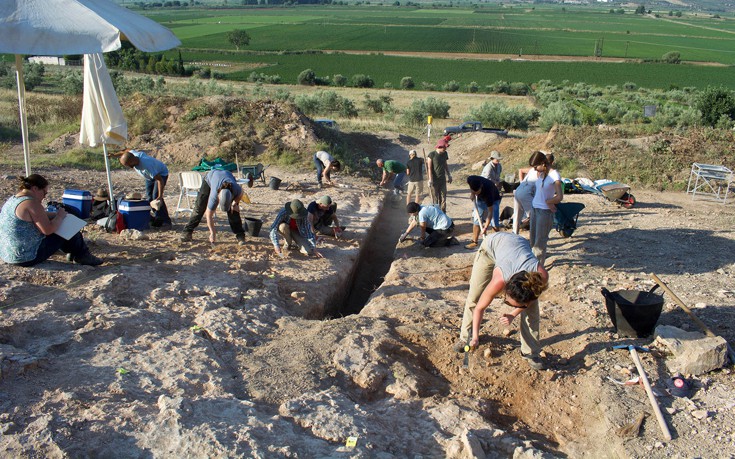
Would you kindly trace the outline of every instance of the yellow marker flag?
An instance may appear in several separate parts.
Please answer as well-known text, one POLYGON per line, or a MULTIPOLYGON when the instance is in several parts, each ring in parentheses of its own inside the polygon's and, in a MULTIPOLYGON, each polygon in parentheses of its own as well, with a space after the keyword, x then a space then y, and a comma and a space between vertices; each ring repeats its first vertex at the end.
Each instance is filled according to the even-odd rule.
POLYGON ((357 437, 355 436, 350 436, 349 438, 348 436, 346 443, 346 447, 355 447, 357 443, 357 437))
POLYGON ((428 120, 428 124, 432 124, 433 118, 432 116, 428 116, 427 118, 428 120))

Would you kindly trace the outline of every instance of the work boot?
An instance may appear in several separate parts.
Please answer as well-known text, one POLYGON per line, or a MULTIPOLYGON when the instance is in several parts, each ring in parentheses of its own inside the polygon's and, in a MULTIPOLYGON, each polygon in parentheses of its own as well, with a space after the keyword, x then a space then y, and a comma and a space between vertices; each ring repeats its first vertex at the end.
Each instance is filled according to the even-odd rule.
POLYGON ((185 231, 181 233, 180 238, 180 242, 191 242, 193 238, 192 232, 185 231))
POLYGON ((103 260, 93 255, 89 251, 85 251, 82 255, 72 257, 76 264, 92 266, 97 266, 102 264, 103 260))
POLYGON ((546 369, 544 363, 538 355, 526 354, 521 354, 523 360, 528 364, 531 369, 538 371, 546 369))
POLYGON ((473 241, 466 245, 465 244, 465 248, 469 250, 475 249, 478 245, 479 244, 475 241, 473 241))
POLYGON ((235 235, 238 242, 238 245, 242 246, 243 244, 244 246, 246 241, 244 233, 240 233, 235 235))
POLYGON ((164 231, 168 231, 172 229, 172 223, 170 222, 164 222, 159 226, 159 230, 164 231))

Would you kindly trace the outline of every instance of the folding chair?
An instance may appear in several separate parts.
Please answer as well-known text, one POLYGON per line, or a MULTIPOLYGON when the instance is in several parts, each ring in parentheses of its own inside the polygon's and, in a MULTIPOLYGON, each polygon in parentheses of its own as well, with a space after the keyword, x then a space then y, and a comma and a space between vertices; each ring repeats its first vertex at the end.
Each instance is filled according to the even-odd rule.
POLYGON ((199 172, 193 171, 179 172, 180 195, 178 201, 176 210, 172 218, 176 218, 179 212, 193 212, 191 200, 196 200, 203 181, 203 177, 199 172), (186 201, 186 207, 182 207, 181 204, 185 197, 186 201))

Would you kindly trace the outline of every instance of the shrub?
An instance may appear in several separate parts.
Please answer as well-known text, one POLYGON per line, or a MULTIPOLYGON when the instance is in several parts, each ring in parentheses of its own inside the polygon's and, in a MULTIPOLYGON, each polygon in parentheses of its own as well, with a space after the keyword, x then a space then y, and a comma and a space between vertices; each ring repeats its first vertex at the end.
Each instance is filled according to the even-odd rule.
POLYGON ((501 80, 499 80, 489 86, 489 92, 493 93, 502 94, 500 93, 508 94, 510 89, 510 85, 506 82, 501 80))
POLYGON ((479 85, 477 82, 473 81, 467 85, 467 92, 470 93, 477 93, 479 90, 479 85))
POLYGON ((372 78, 368 75, 356 74, 352 76, 351 82, 353 87, 362 88, 370 88, 374 87, 374 82, 372 78))
POLYGON ((714 127, 720 122, 722 115, 727 116, 731 119, 735 118, 735 98, 730 90, 723 87, 708 87, 701 92, 695 104, 696 108, 701 112, 702 122, 706 125, 714 127))
POLYGON ((433 83, 426 82, 422 82, 421 85, 422 89, 426 91, 435 91, 436 89, 436 85, 433 83))
POLYGON ((459 90, 460 86, 460 85, 457 81, 453 80, 444 84, 442 88, 444 92, 455 92, 459 90))
POLYGON ((481 106, 471 109, 467 117, 468 118, 482 122, 485 126, 509 129, 527 129, 530 123, 538 117, 538 111, 521 106, 511 107, 499 102, 485 102, 481 106))
POLYGON ((304 94, 298 95, 295 99, 295 103, 300 110, 305 114, 310 115, 321 113, 338 113, 343 116, 348 117, 355 117, 359 114, 353 102, 349 99, 339 96, 335 91, 328 91, 320 90, 313 94, 304 94))
POLYGON ((544 130, 548 131, 555 125, 559 124, 572 125, 579 125, 578 114, 574 107, 570 103, 563 101, 558 101, 552 103, 542 111, 539 120, 539 127, 544 130))
POLYGON ((435 118, 448 118, 450 106, 447 102, 442 100, 429 97, 423 100, 414 100, 409 108, 402 115, 403 120, 406 124, 413 125, 420 125, 424 124, 427 116, 431 116, 435 118))
POLYGON ((65 94, 71 95, 82 94, 84 87, 84 81, 81 72, 77 71, 71 71, 66 73, 61 81, 60 85, 62 90, 65 94))
POLYGON ((515 82, 510 84, 508 90, 508 94, 513 95, 527 95, 529 92, 529 88, 527 84, 522 82, 515 82))
POLYGON ((347 78, 344 76, 340 74, 335 74, 332 79, 332 82, 334 86, 343 87, 347 85, 347 78))
POLYGON ((676 51, 672 51, 667 53, 662 56, 662 60, 666 63, 673 64, 679 64, 681 61, 681 56, 680 52, 676 51))
POLYGON ((315 85, 316 80, 316 76, 315 72, 311 69, 306 69, 301 72, 297 77, 297 83, 301 85, 315 85))
POLYGON ((380 97, 376 99, 371 98, 369 94, 365 94, 365 98, 364 103, 366 109, 371 111, 375 113, 384 113, 391 110, 391 104, 393 100, 391 96, 385 95, 380 97))
POLYGON ((404 76, 400 81, 400 87, 403 89, 412 89, 416 86, 413 80, 410 76, 404 76))

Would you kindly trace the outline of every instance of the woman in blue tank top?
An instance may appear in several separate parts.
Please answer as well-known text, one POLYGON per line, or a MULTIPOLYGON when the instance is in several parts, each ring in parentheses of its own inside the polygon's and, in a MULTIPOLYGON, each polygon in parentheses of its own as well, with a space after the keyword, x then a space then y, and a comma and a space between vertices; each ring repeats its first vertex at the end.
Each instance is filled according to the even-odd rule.
POLYGON ((81 233, 77 233, 68 240, 56 234, 66 215, 65 209, 61 208, 56 212, 47 212, 41 203, 48 191, 48 181, 40 175, 34 174, 27 177, 21 177, 17 194, 8 199, 0 212, 0 259, 7 263, 26 267, 35 265, 44 261, 60 249, 69 255, 71 260, 79 264, 96 266, 104 262, 90 253, 81 233))

